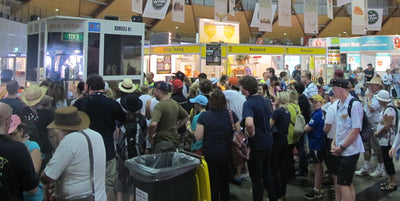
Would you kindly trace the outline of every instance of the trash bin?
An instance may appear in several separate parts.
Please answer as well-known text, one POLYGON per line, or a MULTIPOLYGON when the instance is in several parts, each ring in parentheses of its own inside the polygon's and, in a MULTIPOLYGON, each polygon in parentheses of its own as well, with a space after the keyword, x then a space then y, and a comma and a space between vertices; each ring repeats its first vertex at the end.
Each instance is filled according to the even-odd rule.
POLYGON ((134 181, 134 185, 135 201, 189 201, 193 200, 193 196, 195 181, 196 168, 200 164, 200 160, 183 153, 175 152, 168 152, 166 153, 155 154, 138 156, 125 161, 125 166, 129 169, 134 181))

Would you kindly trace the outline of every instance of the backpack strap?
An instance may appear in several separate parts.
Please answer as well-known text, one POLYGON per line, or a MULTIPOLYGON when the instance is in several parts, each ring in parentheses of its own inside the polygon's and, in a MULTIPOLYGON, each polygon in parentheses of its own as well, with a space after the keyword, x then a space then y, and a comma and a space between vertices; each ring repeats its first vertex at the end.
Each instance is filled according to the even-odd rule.
POLYGON ((354 101, 359 101, 354 98, 352 98, 349 103, 348 109, 347 110, 349 111, 347 111, 350 118, 351 118, 351 112, 352 106, 354 101))
MULTIPOLYGON (((137 130, 135 138, 135 144, 138 145, 140 143, 139 140, 140 136, 138 135, 140 135, 140 131, 141 127, 139 123, 140 120, 138 116, 136 117, 137 129, 137 130)), ((141 153, 140 150, 138 146, 135 146, 136 148, 136 152, 138 156, 142 154, 141 153)))

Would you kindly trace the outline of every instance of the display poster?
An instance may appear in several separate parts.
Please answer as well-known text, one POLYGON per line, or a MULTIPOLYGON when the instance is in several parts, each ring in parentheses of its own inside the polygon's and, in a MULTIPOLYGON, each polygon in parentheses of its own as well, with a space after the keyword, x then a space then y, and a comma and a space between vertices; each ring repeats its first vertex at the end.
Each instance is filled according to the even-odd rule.
POLYGON ((400 36, 393 36, 392 38, 392 42, 393 48, 391 49, 396 50, 400 50, 400 36))
POLYGON ((352 3, 352 34, 355 35, 364 35, 366 34, 366 30, 368 26, 368 21, 367 4, 366 0, 353 0, 352 3))
POLYGON ((313 38, 309 40, 309 46, 314 47, 326 47, 326 39, 324 38, 313 38))
POLYGON ((145 7, 144 14, 143 12, 143 17, 153 18, 158 19, 164 19, 168 8, 170 3, 170 0, 148 0, 145 7))
POLYGON ((386 71, 386 69, 390 68, 391 60, 390 62, 391 57, 390 54, 386 53, 378 53, 377 52, 375 61, 376 61, 375 67, 375 71, 382 72, 386 71))
POLYGON ((327 2, 327 14, 328 18, 333 20, 334 16, 333 15, 333 5, 332 0, 326 0, 327 2))
POLYGON ((143 12, 143 0, 131 0, 131 8, 132 12, 137 12, 135 13, 142 14, 143 12))
POLYGON ((347 55, 347 69, 355 70, 359 67, 361 66, 361 55, 359 54, 354 53, 350 53, 348 54, 347 55))
POLYGON ((235 0, 229 0, 229 14, 233 16, 235 16, 235 9, 234 11, 235 5, 235 0))
POLYGON ((177 22, 184 23, 185 19, 185 0, 173 0, 172 11, 172 21, 177 22))
POLYGON ((305 0, 304 7, 305 5, 304 11, 305 9, 304 16, 304 29, 305 33, 317 34, 319 30, 318 29, 318 0, 305 0))
POLYGON ((171 56, 169 55, 165 55, 167 56, 158 56, 157 59, 157 74, 170 74, 171 72, 171 56))
POLYGON ((361 38, 340 38, 340 52, 358 52, 360 51, 361 43, 361 38))
POLYGON ((371 31, 379 31, 381 30, 382 22, 383 13, 383 9, 368 9, 368 30, 371 31))
POLYGON ((272 25, 274 18, 274 17, 272 14, 272 0, 260 0, 259 3, 259 16, 260 20, 259 29, 261 31, 272 32, 272 25))
POLYGON ((227 19, 227 0, 214 0, 214 19, 220 21, 226 21, 227 19))
POLYGON ((240 42, 239 31, 239 23, 237 22, 222 22, 214 20, 208 19, 200 19, 199 22, 199 42, 202 43, 220 42, 231 43, 239 44, 240 42))
POLYGON ((352 0, 337 0, 337 6, 339 7, 345 5, 349 3, 351 3, 352 0))
POLYGON ((292 26, 291 17, 291 0, 282 0, 278 1, 278 10, 279 26, 290 27, 292 26))
POLYGON ((220 66, 221 64, 221 44, 206 44, 206 65, 220 66))

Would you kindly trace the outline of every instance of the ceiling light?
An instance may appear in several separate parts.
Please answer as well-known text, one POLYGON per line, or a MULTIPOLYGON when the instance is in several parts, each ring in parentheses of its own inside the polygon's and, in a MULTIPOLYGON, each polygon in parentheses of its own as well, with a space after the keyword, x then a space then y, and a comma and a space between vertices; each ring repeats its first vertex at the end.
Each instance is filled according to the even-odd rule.
POLYGON ((54 10, 57 12, 60 10, 57 8, 54 10))

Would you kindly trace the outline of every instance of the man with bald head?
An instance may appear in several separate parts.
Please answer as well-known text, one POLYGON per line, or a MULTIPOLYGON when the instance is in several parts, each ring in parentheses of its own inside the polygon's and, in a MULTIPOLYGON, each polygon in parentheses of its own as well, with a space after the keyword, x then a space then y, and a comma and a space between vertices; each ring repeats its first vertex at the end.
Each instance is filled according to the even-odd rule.
POLYGON ((38 175, 35 172, 32 160, 25 145, 20 142, 8 138, 8 132, 12 121, 11 120, 12 111, 11 107, 4 103, 0 103, 0 199, 9 200, 23 201, 23 191, 27 191, 32 194, 36 193, 39 181, 38 175))

